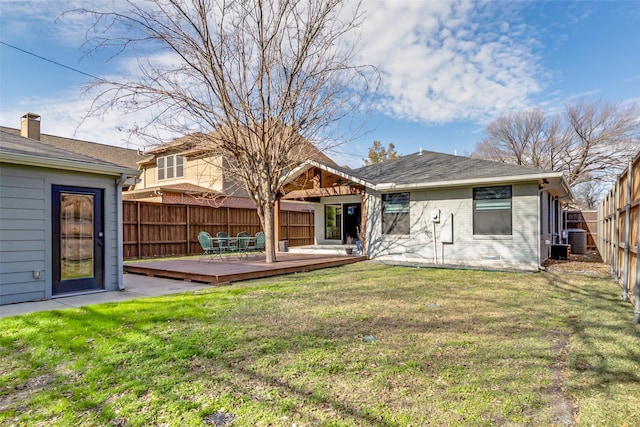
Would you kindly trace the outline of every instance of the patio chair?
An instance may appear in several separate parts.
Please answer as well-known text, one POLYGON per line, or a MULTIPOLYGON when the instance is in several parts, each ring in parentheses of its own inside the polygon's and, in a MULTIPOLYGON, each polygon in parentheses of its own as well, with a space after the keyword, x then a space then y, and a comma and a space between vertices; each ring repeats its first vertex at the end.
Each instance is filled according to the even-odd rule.
POLYGON ((207 256, 211 257, 217 254, 220 255, 220 247, 214 247, 209 233, 205 231, 201 231, 198 235, 198 240, 201 246, 203 253, 198 261, 201 261, 207 257, 207 256))
POLYGON ((219 248, 222 252, 226 252, 230 253, 237 252, 236 242, 233 241, 227 232, 221 232, 216 233, 219 248))
POLYGON ((265 241, 266 243, 264 232, 261 231, 256 233, 255 238, 255 245, 251 248, 255 252, 264 253, 265 249, 265 241))
POLYGON ((251 236, 245 231, 241 231, 241 232, 237 234, 236 244, 237 250, 240 255, 248 253, 251 249, 249 245, 249 243, 251 236))

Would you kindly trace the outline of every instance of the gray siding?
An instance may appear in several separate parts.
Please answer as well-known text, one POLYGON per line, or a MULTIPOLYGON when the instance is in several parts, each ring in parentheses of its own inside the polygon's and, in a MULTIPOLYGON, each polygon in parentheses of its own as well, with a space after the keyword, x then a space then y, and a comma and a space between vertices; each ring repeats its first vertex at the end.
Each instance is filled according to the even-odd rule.
POLYGON ((45 234, 45 181, 43 177, 34 177, 16 168, 3 164, 0 173, 0 304, 4 304, 28 300, 44 299, 46 295, 46 285, 44 275, 39 279, 33 279, 33 270, 44 271, 46 255, 45 250, 46 241, 45 234))
POLYGON ((473 210, 472 187, 432 190, 411 191, 410 213, 411 221, 411 230, 409 236, 381 235, 381 201, 380 194, 370 192, 367 197, 367 209, 368 257, 376 259, 401 262, 433 264, 435 260, 434 255, 434 237, 438 264, 460 265, 489 268, 528 270, 538 270, 538 193, 536 183, 512 185, 512 236, 473 236, 473 210), (453 243, 442 243, 441 230, 453 220, 453 243), (435 223, 435 234, 431 216, 432 210, 440 210, 440 223, 435 223))
POLYGON ((105 218, 105 290, 117 290, 118 271, 122 267, 118 265, 116 187, 113 177, 7 164, 3 163, 0 169, 0 304, 4 304, 52 298, 52 250, 51 185, 64 185, 95 188, 104 189, 105 218), (41 275, 40 279, 34 279, 34 271, 39 271, 41 275))

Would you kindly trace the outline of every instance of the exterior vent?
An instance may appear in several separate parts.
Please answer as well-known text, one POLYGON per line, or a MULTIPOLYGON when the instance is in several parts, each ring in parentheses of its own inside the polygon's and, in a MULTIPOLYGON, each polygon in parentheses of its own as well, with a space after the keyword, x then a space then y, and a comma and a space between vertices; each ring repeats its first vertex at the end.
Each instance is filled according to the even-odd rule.
POLYGON ((570 248, 572 254, 587 254, 587 231, 582 229, 577 229, 567 229, 568 237, 568 241, 570 248))

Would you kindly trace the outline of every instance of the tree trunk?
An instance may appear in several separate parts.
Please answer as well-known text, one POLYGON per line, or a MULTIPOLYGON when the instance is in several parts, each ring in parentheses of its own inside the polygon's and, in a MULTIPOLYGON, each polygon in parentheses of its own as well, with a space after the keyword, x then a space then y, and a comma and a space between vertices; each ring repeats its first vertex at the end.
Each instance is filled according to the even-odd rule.
POLYGON ((276 248, 277 242, 275 242, 274 213, 274 204, 269 202, 263 204, 262 211, 263 215, 262 216, 263 228, 265 235, 265 263, 270 264, 276 262, 276 248))

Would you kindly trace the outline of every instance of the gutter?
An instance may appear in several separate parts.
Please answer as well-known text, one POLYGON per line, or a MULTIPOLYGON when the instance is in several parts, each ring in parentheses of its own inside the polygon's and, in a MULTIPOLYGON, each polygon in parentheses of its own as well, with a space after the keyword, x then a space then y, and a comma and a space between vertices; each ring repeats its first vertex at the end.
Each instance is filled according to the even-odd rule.
POLYGON ((537 203, 537 235, 538 245, 537 249, 538 267, 539 271, 546 271, 546 267, 542 265, 541 255, 542 247, 541 236, 542 238, 541 231, 541 196, 542 192, 546 191, 546 188, 543 187, 538 190, 537 203))
POLYGON ((563 178, 562 172, 550 172, 548 173, 540 173, 525 175, 505 176, 503 177, 475 178, 459 180, 437 181, 424 183, 399 184, 395 183, 381 183, 374 186, 374 189, 379 191, 386 190, 396 190, 421 188, 433 188, 457 186, 479 185, 491 183, 504 182, 520 182, 538 180, 542 180, 546 178, 563 178))
POLYGON ((120 175, 139 176, 140 170, 127 168, 116 165, 80 161, 76 160, 60 159, 38 155, 19 153, 10 153, 2 152, 2 163, 8 163, 53 169, 73 170, 72 171, 116 176, 120 175))

